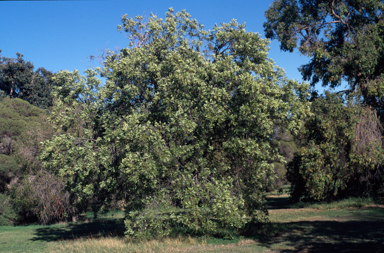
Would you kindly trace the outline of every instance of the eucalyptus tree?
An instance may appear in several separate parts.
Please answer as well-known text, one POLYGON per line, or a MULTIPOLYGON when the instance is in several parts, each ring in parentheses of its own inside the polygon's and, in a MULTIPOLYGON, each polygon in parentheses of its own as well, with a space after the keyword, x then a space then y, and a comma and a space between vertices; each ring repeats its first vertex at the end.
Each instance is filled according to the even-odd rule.
POLYGON ((296 133, 303 119, 309 114, 309 104, 304 99, 307 95, 308 85, 289 80, 284 75, 284 71, 276 66, 267 56, 268 40, 262 39, 259 34, 246 31, 244 26, 233 20, 227 24, 217 25, 208 31, 185 11, 176 13, 170 8, 164 20, 151 15, 146 22, 140 15, 134 18, 122 17, 122 25, 117 28, 126 33, 130 43, 128 47, 106 57, 103 68, 88 70, 85 77, 76 72, 59 72, 55 78, 63 85, 53 91, 56 101, 51 117, 56 126, 56 135, 52 140, 45 142, 45 151, 42 156, 46 167, 54 169, 62 176, 67 177, 67 184, 77 203, 86 205, 90 199, 97 198, 106 205, 113 199, 125 201, 126 218, 125 222, 127 235, 142 237, 165 235, 179 228, 201 233, 212 232, 220 228, 239 228, 251 220, 264 217, 263 194, 268 184, 275 178, 273 161, 283 159, 271 143, 277 125, 296 133), (101 74, 106 80, 103 85, 96 75, 101 74))
POLYGON ((367 104, 374 106, 381 112, 384 104, 383 89, 384 59, 383 55, 384 45, 383 41, 384 37, 384 2, 380 0, 284 0, 275 0, 265 14, 267 19, 264 25, 266 37, 279 40, 281 50, 291 52, 296 48, 304 55, 311 57, 310 62, 302 66, 300 70, 305 80, 310 80, 313 86, 321 80, 323 86, 338 87, 344 79, 349 85, 349 89, 344 92, 351 93, 357 91, 361 92, 367 104))

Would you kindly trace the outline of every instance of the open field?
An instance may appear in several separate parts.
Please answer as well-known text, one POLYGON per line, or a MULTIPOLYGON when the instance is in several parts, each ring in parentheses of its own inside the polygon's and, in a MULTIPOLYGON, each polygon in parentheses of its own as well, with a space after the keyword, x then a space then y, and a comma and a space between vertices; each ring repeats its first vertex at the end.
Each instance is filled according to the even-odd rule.
POLYGON ((59 224, 47 226, 32 225, 26 226, 6 226, 0 227, 0 252, 382 252, 384 248, 384 205, 364 201, 347 201, 330 204, 314 205, 307 205, 302 208, 294 208, 288 204, 288 196, 270 196, 268 200, 270 211, 270 223, 249 228, 240 235, 235 235, 233 240, 227 240, 219 238, 197 238, 183 237, 149 241, 138 243, 130 242, 125 239, 123 233, 122 213, 108 213, 93 221, 89 216, 84 218, 84 222, 59 224))

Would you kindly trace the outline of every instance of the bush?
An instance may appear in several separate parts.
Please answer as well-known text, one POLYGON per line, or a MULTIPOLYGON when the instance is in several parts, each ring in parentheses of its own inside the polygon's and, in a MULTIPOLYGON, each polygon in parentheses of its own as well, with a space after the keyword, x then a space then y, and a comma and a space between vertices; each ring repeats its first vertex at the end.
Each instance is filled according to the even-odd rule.
POLYGON ((47 122, 47 113, 43 110, 32 105, 27 102, 20 99, 13 99, 5 98, 0 104, 0 192, 4 192, 6 187, 15 176, 20 176, 24 173, 39 170, 41 163, 38 157, 41 150, 41 143, 52 135, 52 129, 47 122))
POLYGON ((0 194, 0 226, 12 225, 17 219, 18 221, 18 216, 16 212, 14 210, 12 206, 10 197, 8 195, 1 193, 0 194))
POLYGON ((42 170, 35 174, 26 175, 22 180, 14 179, 12 183, 11 193, 12 201, 14 209, 19 213, 19 222, 32 222, 37 221, 42 224, 47 224, 60 221, 65 221, 69 219, 73 212, 69 200, 69 193, 64 190, 65 183, 63 179, 53 175, 46 171, 42 170))

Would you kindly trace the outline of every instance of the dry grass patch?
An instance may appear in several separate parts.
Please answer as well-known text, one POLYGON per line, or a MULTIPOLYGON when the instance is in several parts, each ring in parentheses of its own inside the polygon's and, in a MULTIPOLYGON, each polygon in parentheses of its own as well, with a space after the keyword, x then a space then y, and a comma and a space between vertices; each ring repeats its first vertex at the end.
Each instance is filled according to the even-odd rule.
POLYGON ((135 252, 139 253, 144 252, 273 252, 259 245, 253 240, 248 239, 246 240, 241 240, 235 244, 217 245, 207 244, 206 241, 199 241, 193 238, 169 238, 161 240, 153 240, 137 243, 130 242, 125 239, 122 239, 110 237, 101 238, 81 239, 69 241, 61 241, 60 244, 56 243, 50 245, 49 252, 55 253, 56 252, 90 252, 135 252))

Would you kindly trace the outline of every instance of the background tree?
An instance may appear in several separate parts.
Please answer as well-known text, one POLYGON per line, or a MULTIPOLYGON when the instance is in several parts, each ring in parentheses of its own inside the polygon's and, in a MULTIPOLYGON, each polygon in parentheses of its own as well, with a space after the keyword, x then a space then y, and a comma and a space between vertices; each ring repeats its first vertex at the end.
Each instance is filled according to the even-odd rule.
POLYGON ((51 140, 46 142, 43 157, 47 168, 57 168, 60 174, 68 178, 67 185, 79 202, 99 194, 106 199, 116 196, 126 201, 126 234, 136 236, 166 235, 176 228, 188 229, 195 232, 216 232, 218 228, 241 228, 251 218, 258 219, 263 210, 263 192, 275 176, 271 159, 283 159, 271 143, 276 125, 294 132, 299 128, 301 119, 309 113, 308 104, 300 100, 296 93, 305 95, 308 87, 286 79, 283 72, 267 56, 268 42, 255 33, 246 32, 243 26, 234 21, 213 28, 212 32, 207 31, 185 11, 174 14, 171 8, 163 21, 152 14, 146 24, 141 16, 134 19, 123 16, 121 30, 126 31, 131 44, 117 55, 108 56, 102 73, 108 80, 100 87, 100 81, 95 78, 96 72, 89 70, 86 77, 82 77, 77 73, 59 72, 56 77, 65 85, 56 89, 54 93, 56 100, 51 119, 57 127, 57 135, 51 140), (71 135, 73 125, 82 131, 71 135))
POLYGON ((17 58, 0 57, 0 90, 3 92, 2 97, 7 96, 13 98, 19 98, 27 101, 31 104, 39 107, 45 109, 52 106, 52 102, 51 91, 54 84, 51 79, 53 74, 42 67, 34 71, 34 65, 30 62, 26 62, 21 54, 17 53, 17 58))
POLYGON ((311 108, 313 115, 306 120, 301 136, 303 147, 299 149, 294 158, 288 165, 288 179, 291 183, 291 197, 294 202, 305 199, 310 200, 332 200, 352 196, 374 196, 382 190, 384 181, 382 165, 384 161, 382 138, 382 127, 375 113, 370 109, 361 106, 360 101, 347 101, 348 107, 344 104, 342 99, 334 94, 327 92, 325 96, 318 98, 312 103, 311 108))
POLYGON ((277 127, 274 134, 273 139, 273 143, 277 148, 280 155, 284 157, 284 161, 280 161, 278 160, 274 161, 275 173, 277 177, 275 181, 273 181, 271 186, 269 190, 277 190, 281 191, 288 182, 286 176, 287 170, 286 166, 291 162, 294 157, 294 155, 298 148, 296 141, 297 141, 295 137, 288 131, 277 127))
POLYGON ((329 0, 312 1, 308 0, 276 0, 266 12, 267 21, 263 24, 267 38, 278 39, 282 50, 292 52, 296 47, 304 55, 311 57, 310 62, 299 68, 305 80, 310 80, 313 88, 320 80, 324 86, 337 87, 344 81, 348 81, 349 89, 341 91, 349 96, 344 105, 330 94, 318 101, 314 98, 312 110, 316 116, 307 119, 303 130, 305 147, 300 150, 289 168, 288 178, 292 183, 292 198, 298 200, 302 197, 319 200, 338 198, 353 195, 375 195, 382 187, 382 158, 380 154, 382 147, 382 126, 378 122, 383 120, 383 74, 384 24, 383 17, 384 1, 374 0, 361 1, 329 0), (319 103, 327 104, 328 109, 319 103))
POLYGON ((264 25, 266 37, 280 40, 280 48, 284 51, 293 51, 295 47, 304 55, 311 57, 310 63, 301 66, 300 70, 305 80, 310 80, 313 86, 321 80, 323 86, 335 87, 340 85, 343 80, 347 81, 350 87, 347 92, 358 91, 362 93, 365 102, 377 109, 380 116, 384 103, 383 97, 384 49, 384 22, 383 17, 384 5, 382 0, 320 0, 316 1, 310 0, 275 0, 265 14, 267 19, 264 25))

